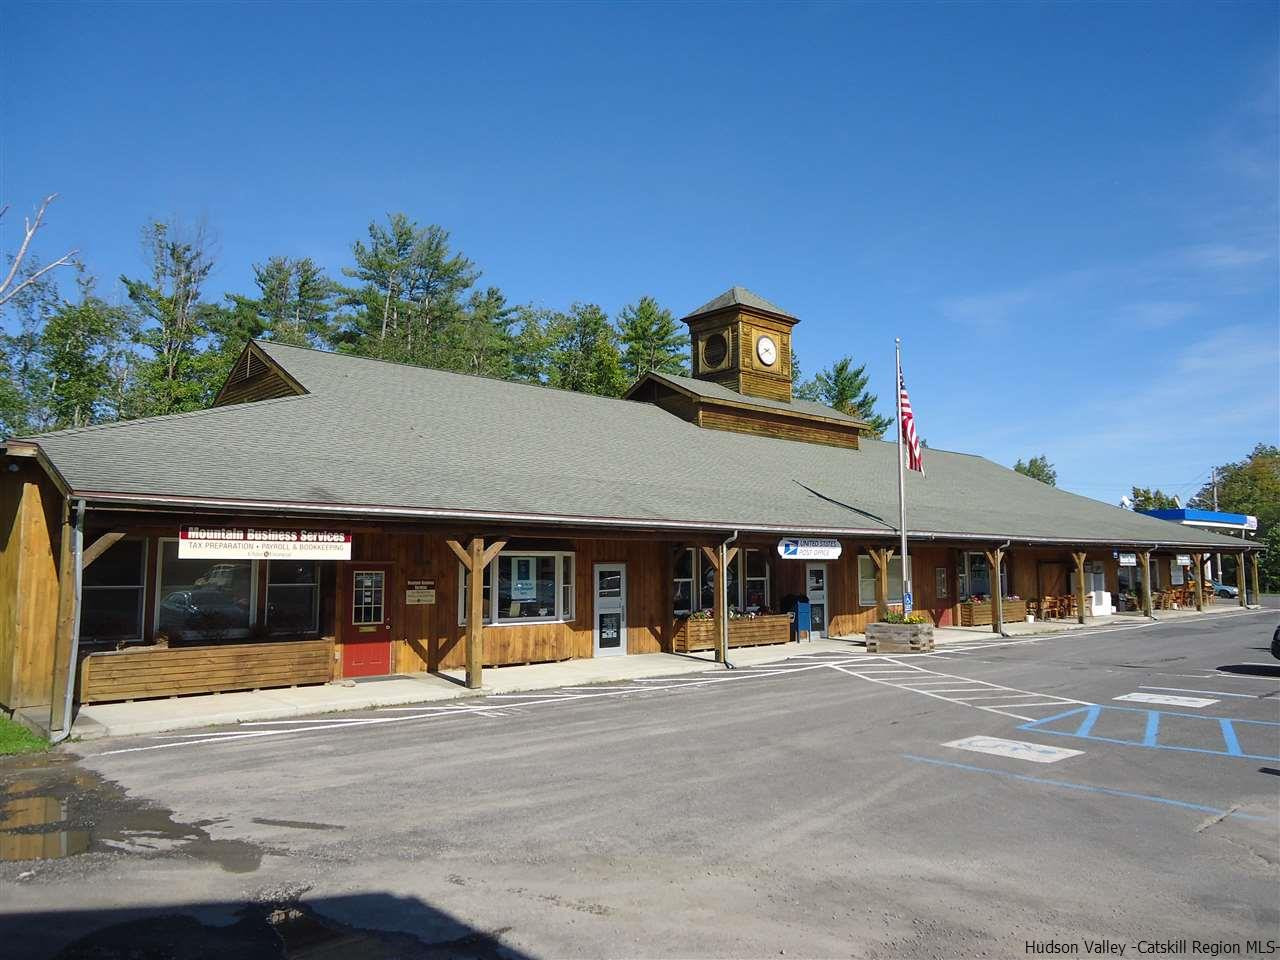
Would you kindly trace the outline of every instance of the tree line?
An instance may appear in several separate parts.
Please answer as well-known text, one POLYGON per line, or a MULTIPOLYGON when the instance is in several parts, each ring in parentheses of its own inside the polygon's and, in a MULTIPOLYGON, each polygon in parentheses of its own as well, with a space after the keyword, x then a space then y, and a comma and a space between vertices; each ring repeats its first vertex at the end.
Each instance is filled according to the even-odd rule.
MULTIPOLYGON (((349 264, 334 278, 310 258, 275 255, 253 265, 254 289, 214 298, 206 288, 216 260, 208 231, 159 220, 141 230, 147 271, 119 278, 125 297, 115 304, 100 296, 95 276, 71 255, 42 266, 25 245, 10 260, 14 280, 0 304, 9 311, 9 329, 0 332, 0 435, 16 435, 195 410, 209 405, 247 340, 260 339, 606 396, 621 396, 633 381, 651 371, 688 374, 688 336, 671 311, 646 294, 611 317, 597 304, 576 302, 561 310, 513 303, 501 289, 481 283, 482 274, 473 261, 454 248, 448 231, 439 225, 422 226, 403 213, 393 213, 352 244, 349 264), (50 268, 65 263, 76 269, 75 295, 64 296, 50 268)), ((876 396, 868 391, 866 369, 845 356, 806 382, 792 364, 797 393, 867 420, 879 436, 893 421, 875 414, 876 396)))

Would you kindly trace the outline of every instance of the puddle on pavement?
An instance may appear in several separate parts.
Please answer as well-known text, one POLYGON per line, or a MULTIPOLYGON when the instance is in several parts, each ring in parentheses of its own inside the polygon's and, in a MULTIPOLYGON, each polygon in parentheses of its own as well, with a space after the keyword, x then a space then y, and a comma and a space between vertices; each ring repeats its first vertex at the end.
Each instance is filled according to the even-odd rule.
POLYGON ((72 756, 55 754, 7 760, 0 768, 0 861, 54 860, 91 852, 122 852, 153 856, 178 855, 215 863, 229 872, 242 873, 257 870, 263 851, 255 845, 241 840, 213 839, 205 828, 209 823, 182 824, 174 820, 171 811, 129 796, 120 786, 76 765, 72 756))

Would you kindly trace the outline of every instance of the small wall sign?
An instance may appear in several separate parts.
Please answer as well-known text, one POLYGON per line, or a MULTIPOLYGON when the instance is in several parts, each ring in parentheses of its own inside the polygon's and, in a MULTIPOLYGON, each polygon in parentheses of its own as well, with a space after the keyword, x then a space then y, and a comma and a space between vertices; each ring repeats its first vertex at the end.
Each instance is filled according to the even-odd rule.
POLYGON ((351 560, 352 533, 338 530, 309 528, 291 529, 241 526, 237 527, 182 525, 179 532, 178 555, 180 559, 278 559, 351 560))
POLYGON ((1126 553, 1122 552, 1118 554, 1119 566, 1126 567, 1137 567, 1137 557, 1136 553, 1126 553))
POLYGON ((834 560, 841 556, 842 548, 839 540, 826 538, 783 538, 778 541, 777 549, 779 556, 785 559, 820 560, 834 560))
POLYGON ((418 580, 410 579, 406 581, 405 601, 407 605, 430 605, 436 602, 435 580, 418 580))
POLYGON ((1192 563, 1191 555, 1187 554, 1179 554, 1175 557, 1177 566, 1190 566, 1192 563))

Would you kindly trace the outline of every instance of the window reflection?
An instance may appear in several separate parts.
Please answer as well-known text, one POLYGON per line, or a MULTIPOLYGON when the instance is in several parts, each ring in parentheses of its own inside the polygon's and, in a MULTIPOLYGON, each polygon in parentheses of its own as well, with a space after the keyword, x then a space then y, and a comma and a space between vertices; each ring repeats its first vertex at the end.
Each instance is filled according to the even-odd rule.
POLYGON ((248 636, 251 619, 253 594, 252 560, 203 560, 179 559, 177 541, 164 541, 161 546, 161 555, 157 610, 157 629, 174 641, 195 639, 221 640, 248 636))

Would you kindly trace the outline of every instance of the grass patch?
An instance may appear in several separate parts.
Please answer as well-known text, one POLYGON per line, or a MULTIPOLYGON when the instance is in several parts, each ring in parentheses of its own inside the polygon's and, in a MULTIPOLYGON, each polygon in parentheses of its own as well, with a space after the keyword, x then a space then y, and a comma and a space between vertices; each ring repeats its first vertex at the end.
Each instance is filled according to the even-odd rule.
POLYGON ((29 753, 42 751, 49 748, 49 743, 19 724, 5 717, 0 716, 0 755, 9 755, 29 753))

